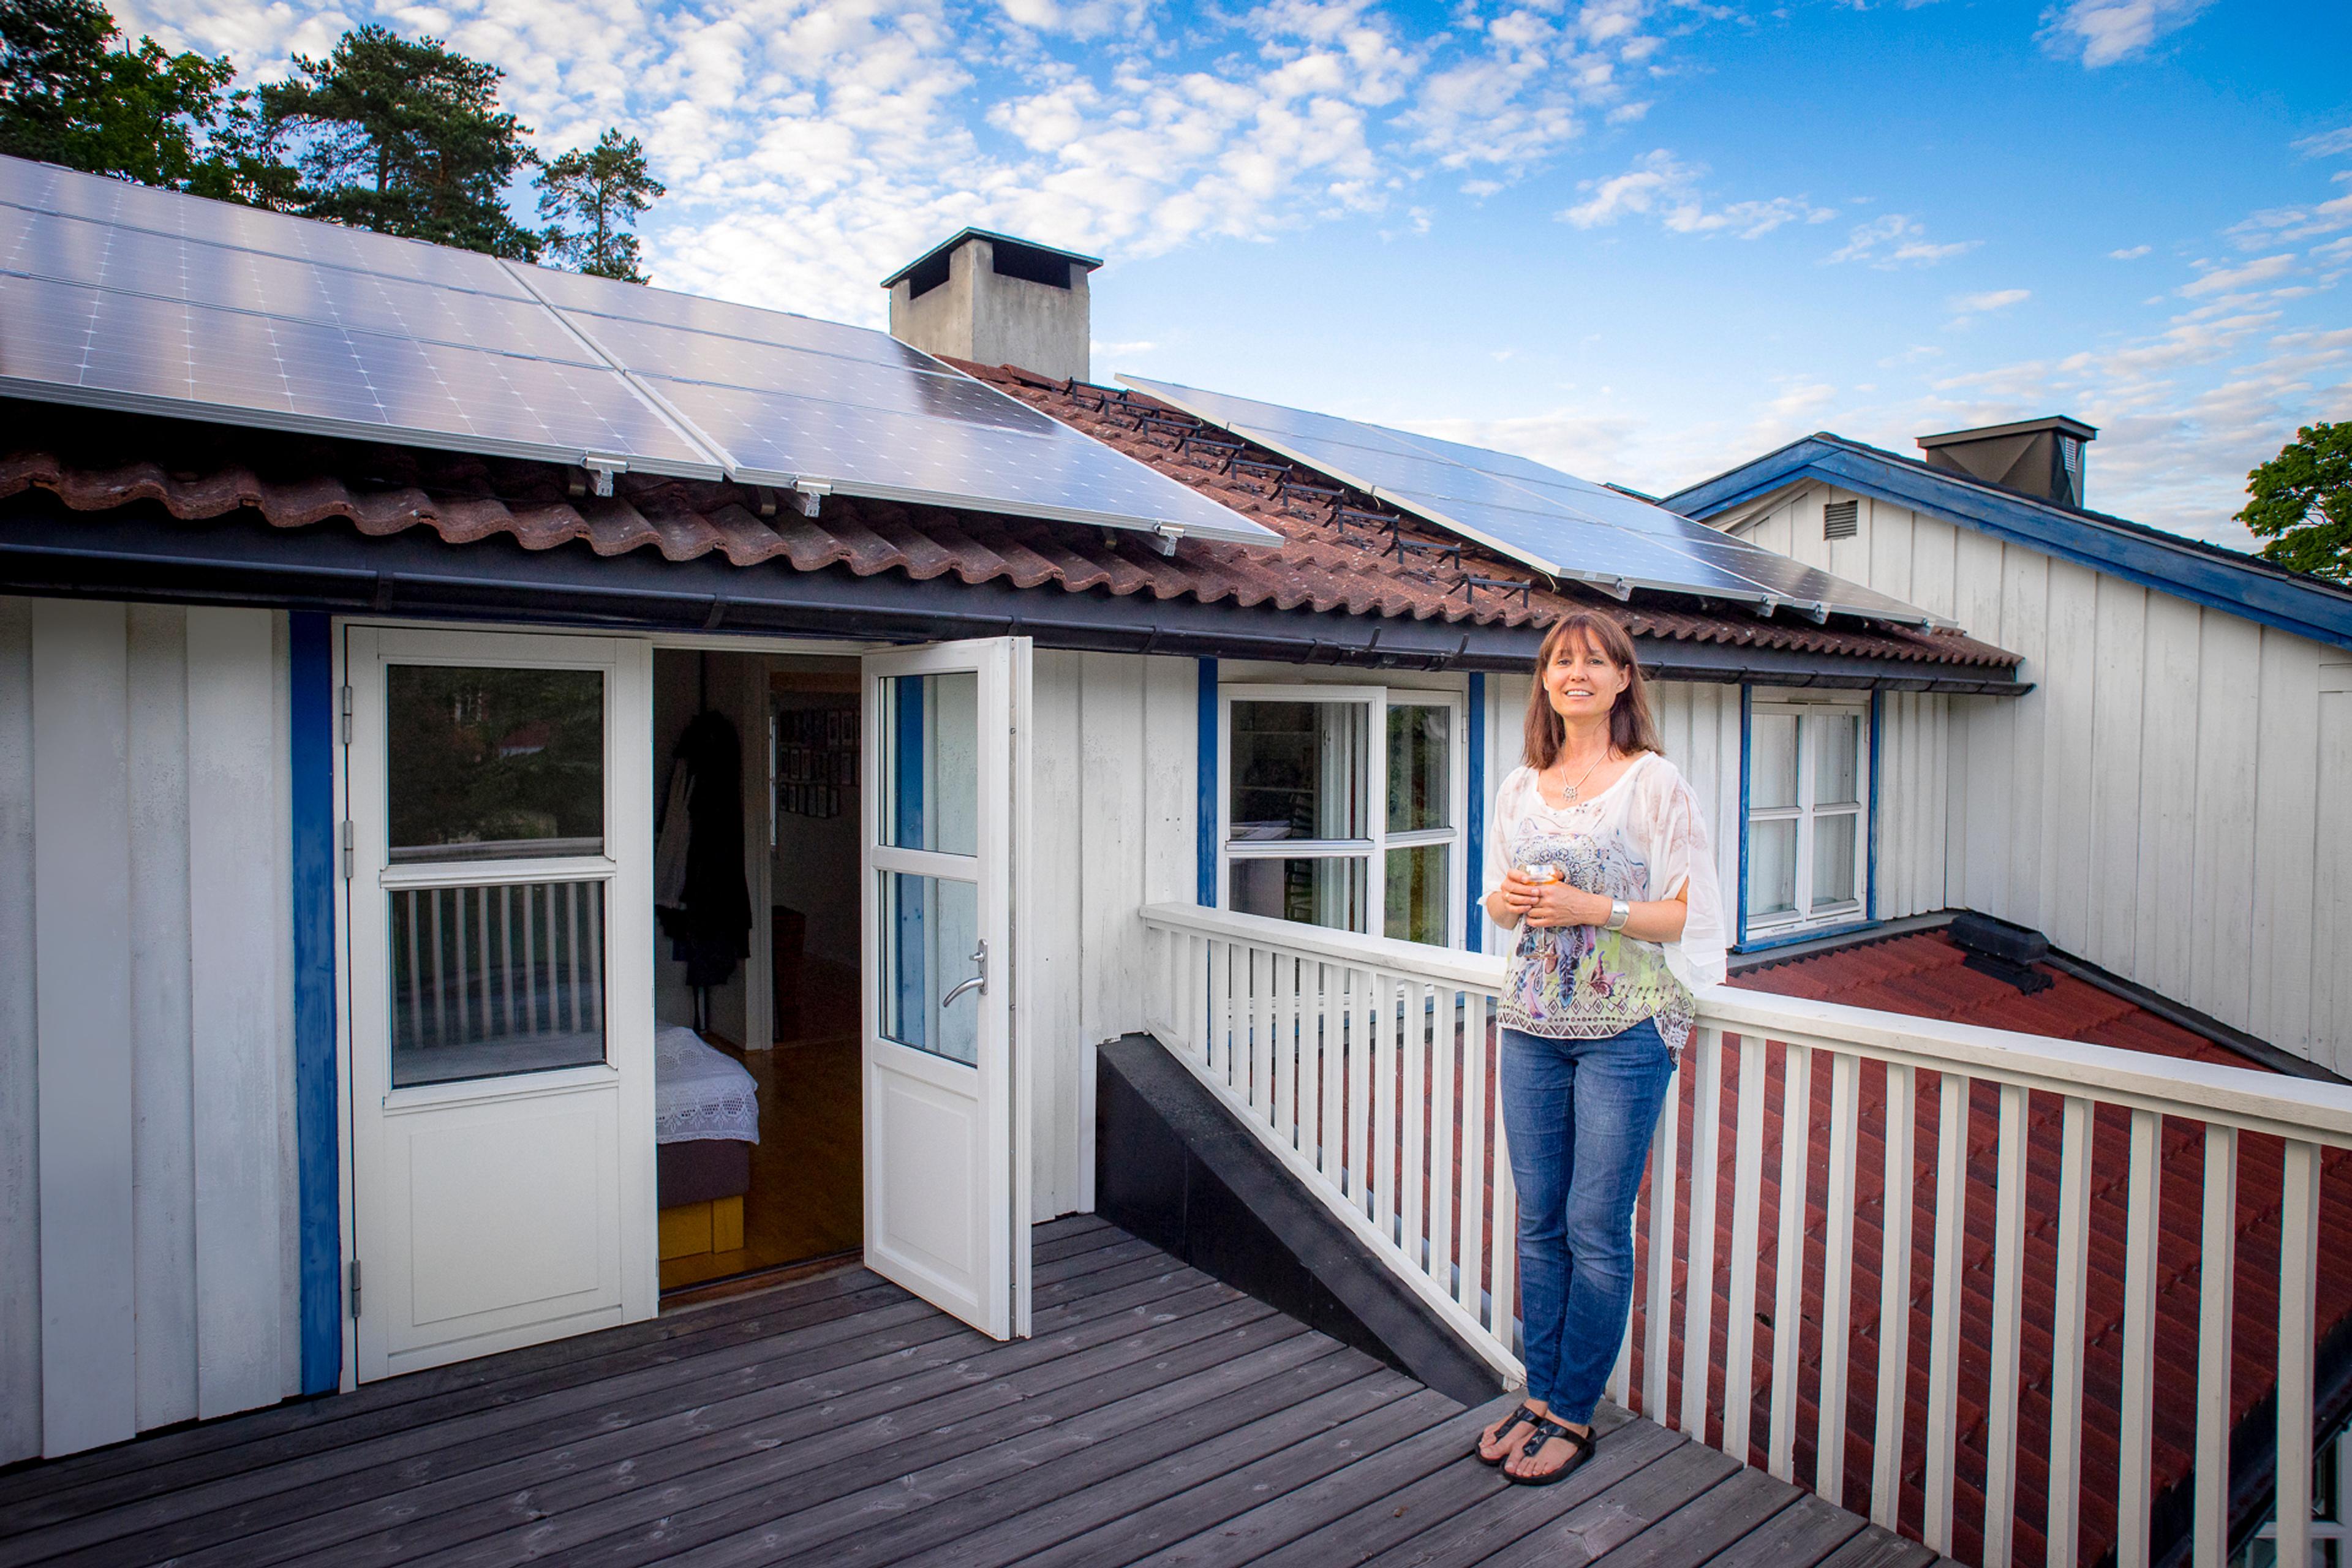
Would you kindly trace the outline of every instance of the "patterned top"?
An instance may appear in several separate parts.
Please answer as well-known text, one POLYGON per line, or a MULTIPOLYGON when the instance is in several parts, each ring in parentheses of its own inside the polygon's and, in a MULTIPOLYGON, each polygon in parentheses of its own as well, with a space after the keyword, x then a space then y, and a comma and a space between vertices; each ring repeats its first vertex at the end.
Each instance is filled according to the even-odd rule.
POLYGON ((1688 885, 1687 915, 1682 938, 1671 943, 1650 942, 1596 926, 1535 928, 1522 923, 1514 935, 1497 1019, 1505 1026, 1551 1038, 1592 1038, 1613 1035, 1652 1018, 1670 1049, 1678 1053, 1694 1027, 1696 989, 1725 979, 1726 955, 1721 894, 1696 794, 1669 762, 1656 753, 1643 753, 1608 788, 1560 809, 1544 800, 1531 767, 1513 769, 1498 790, 1487 840, 1486 886, 1496 889, 1507 868, 1553 865, 1578 889, 1632 902, 1674 899, 1688 885))

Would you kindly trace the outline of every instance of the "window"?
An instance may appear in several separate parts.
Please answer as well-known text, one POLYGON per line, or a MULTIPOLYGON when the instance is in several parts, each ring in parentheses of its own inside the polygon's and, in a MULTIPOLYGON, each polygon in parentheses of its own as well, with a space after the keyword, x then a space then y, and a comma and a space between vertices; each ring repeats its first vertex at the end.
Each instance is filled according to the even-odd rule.
POLYGON ((1230 686, 1221 689, 1223 833, 1220 842, 1220 908, 1444 946, 1454 943, 1464 901, 1464 700, 1454 693, 1331 686, 1230 686))
MULTIPOLYGON (((2341 1433, 2315 1451, 2311 1495, 2310 1568, 2337 1568, 2346 1562, 2346 1543, 2352 1539, 2352 1521, 2347 1521, 2344 1502, 2352 1485, 2352 1443, 2341 1433)), ((2230 1560, 2230 1568, 2278 1568, 2274 1511, 2230 1560)))
POLYGON ((1753 700, 1748 732, 1748 820, 1743 912, 1746 938, 1863 920, 1867 902, 1870 710, 1865 700, 1753 700))

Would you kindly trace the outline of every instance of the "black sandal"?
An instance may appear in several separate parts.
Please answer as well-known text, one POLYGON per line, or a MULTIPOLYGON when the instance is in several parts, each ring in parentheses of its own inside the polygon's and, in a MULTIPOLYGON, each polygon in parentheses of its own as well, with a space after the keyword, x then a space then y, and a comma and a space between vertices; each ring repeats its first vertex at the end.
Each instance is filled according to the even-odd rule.
MULTIPOLYGON (((1496 1429, 1498 1438, 1515 1426, 1524 1424, 1539 1429, 1546 1418, 1523 1402, 1501 1422, 1496 1429)), ((1484 1438, 1474 1447, 1473 1455, 1479 1462, 1491 1468, 1499 1468, 1519 1450, 1517 1446, 1495 1458, 1488 1458, 1484 1452, 1484 1438)))
POLYGON ((1555 1439, 1563 1440, 1570 1445, 1570 1455, 1559 1467, 1538 1475, 1526 1476, 1505 1470, 1505 1479, 1515 1484, 1537 1487, 1555 1484, 1580 1468, 1594 1451, 1595 1444, 1591 1434, 1576 1432, 1557 1421, 1546 1418, 1522 1445, 1519 1451, 1524 1456, 1530 1444, 1538 1454, 1546 1443, 1555 1439))

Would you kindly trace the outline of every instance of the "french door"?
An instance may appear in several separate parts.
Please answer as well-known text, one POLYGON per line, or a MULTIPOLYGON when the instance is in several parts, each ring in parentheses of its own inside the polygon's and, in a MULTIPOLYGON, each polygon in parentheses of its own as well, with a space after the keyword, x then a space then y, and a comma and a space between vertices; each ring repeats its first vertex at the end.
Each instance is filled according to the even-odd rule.
POLYGON ((650 647, 631 639, 349 627, 346 634, 346 823, 357 1354, 361 1379, 380 1377, 652 1315, 657 1289, 652 1126, 650 647))
POLYGON ((950 643, 865 657, 863 944, 866 1265, 996 1338, 1029 1333, 1029 1010, 1021 1001, 1020 922, 1025 908, 1019 870, 1032 854, 1028 839, 1030 642, 1021 637, 950 643))

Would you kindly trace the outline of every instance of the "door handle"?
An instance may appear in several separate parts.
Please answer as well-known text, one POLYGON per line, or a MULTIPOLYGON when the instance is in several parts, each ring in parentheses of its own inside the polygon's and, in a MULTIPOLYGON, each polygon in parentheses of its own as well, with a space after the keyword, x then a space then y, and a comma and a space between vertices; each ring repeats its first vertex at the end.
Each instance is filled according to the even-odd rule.
POLYGON ((979 966, 979 972, 952 988, 941 1000, 940 1006, 942 1011, 968 992, 976 989, 984 996, 986 991, 987 971, 987 947, 985 940, 982 938, 971 960, 979 966))

